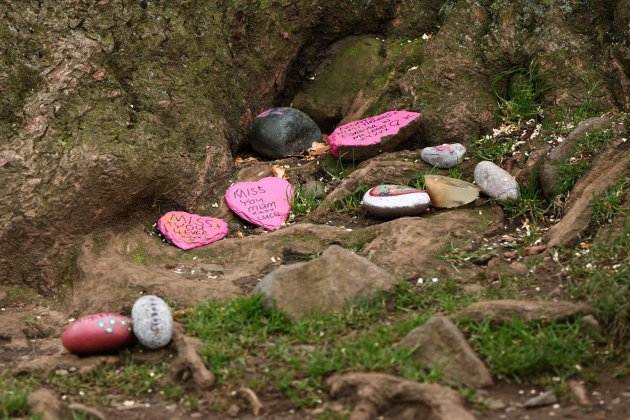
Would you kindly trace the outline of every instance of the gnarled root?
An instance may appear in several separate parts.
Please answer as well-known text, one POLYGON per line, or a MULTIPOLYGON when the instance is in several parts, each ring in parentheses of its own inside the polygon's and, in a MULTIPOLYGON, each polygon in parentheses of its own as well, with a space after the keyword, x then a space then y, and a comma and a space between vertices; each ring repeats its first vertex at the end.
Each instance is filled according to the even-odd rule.
POLYGON ((197 350, 201 347, 201 343, 198 339, 191 337, 185 335, 181 324, 176 324, 173 339, 173 344, 177 352, 177 356, 170 368, 170 375, 173 380, 187 382, 190 378, 194 387, 200 391, 206 391, 212 388, 215 382, 215 376, 206 367, 197 350))
POLYGON ((424 384, 411 381, 387 374, 373 373, 351 373, 342 375, 335 375, 327 380, 330 394, 333 398, 349 398, 353 400, 358 400, 352 413, 351 420, 366 420, 373 419, 380 415, 392 416, 396 417, 404 414, 406 419, 410 414, 413 418, 426 418, 438 420, 473 420, 475 417, 463 407, 462 400, 457 392, 447 387, 436 384, 424 384))
POLYGON ((246 387, 242 387, 237 390, 237 395, 248 403, 254 416, 259 416, 264 408, 263 404, 260 401, 258 397, 255 392, 251 389, 246 387))

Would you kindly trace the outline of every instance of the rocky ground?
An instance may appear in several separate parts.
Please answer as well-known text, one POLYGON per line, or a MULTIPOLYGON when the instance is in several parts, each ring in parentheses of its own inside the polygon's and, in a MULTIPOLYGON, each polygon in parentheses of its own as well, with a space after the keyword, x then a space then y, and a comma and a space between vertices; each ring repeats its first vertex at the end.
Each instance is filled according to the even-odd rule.
POLYGON ((630 409, 629 268, 630 64, 628 1, 587 8, 580 2, 429 1, 397 2, 374 1, 336 8, 329 2, 262 2, 259 8, 238 1, 211 6, 195 2, 179 7, 153 2, 64 2, 9 2, 0 15, 0 81, 0 179, 7 188, 0 193, 0 418, 256 418, 523 418, 627 419, 630 409), (272 104, 300 106, 328 134, 337 124, 397 108, 424 112, 420 130, 398 149, 360 162, 334 158, 323 149, 278 160, 264 160, 247 147, 247 130, 258 113, 272 104), (382 182, 424 187, 426 175, 444 175, 472 182, 476 162, 494 161, 520 181, 521 198, 503 203, 483 197, 464 207, 430 211, 423 216, 384 220, 367 217, 359 204, 366 189, 382 182), (161 295, 172 306, 178 326, 174 341, 165 349, 150 352, 137 345, 116 353, 81 358, 64 352, 58 337, 71 320, 100 310, 128 314, 135 299, 146 293, 161 295), (232 214, 221 197, 232 181, 285 176, 297 188, 288 225, 270 234, 241 221, 232 214), (151 226, 163 212, 183 209, 226 219, 231 229, 227 239, 186 253, 160 241, 151 226), (448 170, 433 169, 419 157, 422 146, 457 140, 468 148, 464 163, 448 170), (285 283, 274 290, 275 308, 254 291, 263 278, 285 283), (368 279, 374 290, 362 299, 368 279))

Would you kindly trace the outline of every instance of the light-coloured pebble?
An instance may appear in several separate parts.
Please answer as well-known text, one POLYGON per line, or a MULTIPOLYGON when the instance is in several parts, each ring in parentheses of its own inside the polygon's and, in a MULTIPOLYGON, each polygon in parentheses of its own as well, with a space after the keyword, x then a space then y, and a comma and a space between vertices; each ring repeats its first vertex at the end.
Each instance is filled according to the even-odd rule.
POLYGON ((456 166, 462 162, 467 149, 462 144, 456 143, 444 144, 438 146, 428 147, 424 148, 421 153, 421 158, 426 162, 435 167, 446 169, 456 166))
POLYGON ((490 197, 499 200, 505 200, 518 199, 520 194, 518 183, 509 173, 492 162, 488 161, 482 161, 477 164, 474 171, 474 179, 476 183, 483 192, 490 197))
POLYGON ((133 331, 136 337, 141 344, 151 349, 157 349, 165 346, 171 341, 173 330, 173 321, 171 312, 169 306, 159 297, 152 295, 148 295, 140 298, 135 302, 132 309, 133 331))

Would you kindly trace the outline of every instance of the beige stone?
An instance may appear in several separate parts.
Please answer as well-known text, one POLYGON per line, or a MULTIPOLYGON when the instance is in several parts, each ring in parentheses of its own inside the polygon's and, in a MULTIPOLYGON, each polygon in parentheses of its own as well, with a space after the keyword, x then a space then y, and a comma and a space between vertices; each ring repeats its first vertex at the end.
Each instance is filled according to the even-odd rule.
POLYGON ((440 208, 450 208, 459 207, 471 203, 477 199, 479 195, 479 189, 473 184, 458 179, 437 175, 427 175, 425 178, 425 187, 431 198, 432 206, 440 208))

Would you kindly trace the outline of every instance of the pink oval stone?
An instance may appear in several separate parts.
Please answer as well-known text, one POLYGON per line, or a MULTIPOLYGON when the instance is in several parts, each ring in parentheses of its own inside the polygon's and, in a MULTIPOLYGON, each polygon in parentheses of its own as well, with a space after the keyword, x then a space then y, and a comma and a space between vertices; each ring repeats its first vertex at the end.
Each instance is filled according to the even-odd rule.
POLYGON ((157 228, 164 237, 171 243, 181 249, 187 250, 207 245, 224 238, 228 233, 228 227, 227 223, 220 219, 179 211, 171 211, 160 217, 157 223, 157 228))
POLYGON ((293 187, 289 182, 283 179, 275 177, 267 177, 254 182, 238 182, 229 187, 225 194, 225 198, 229 208, 242 218, 267 230, 276 230, 286 221, 290 213, 293 194, 293 187))
POLYGON ((62 344, 70 353, 81 354, 91 354, 112 351, 123 347, 130 343, 133 337, 132 330, 132 322, 130 318, 118 314, 110 313, 100 313, 82 317, 75 321, 66 328, 62 336, 62 344))

